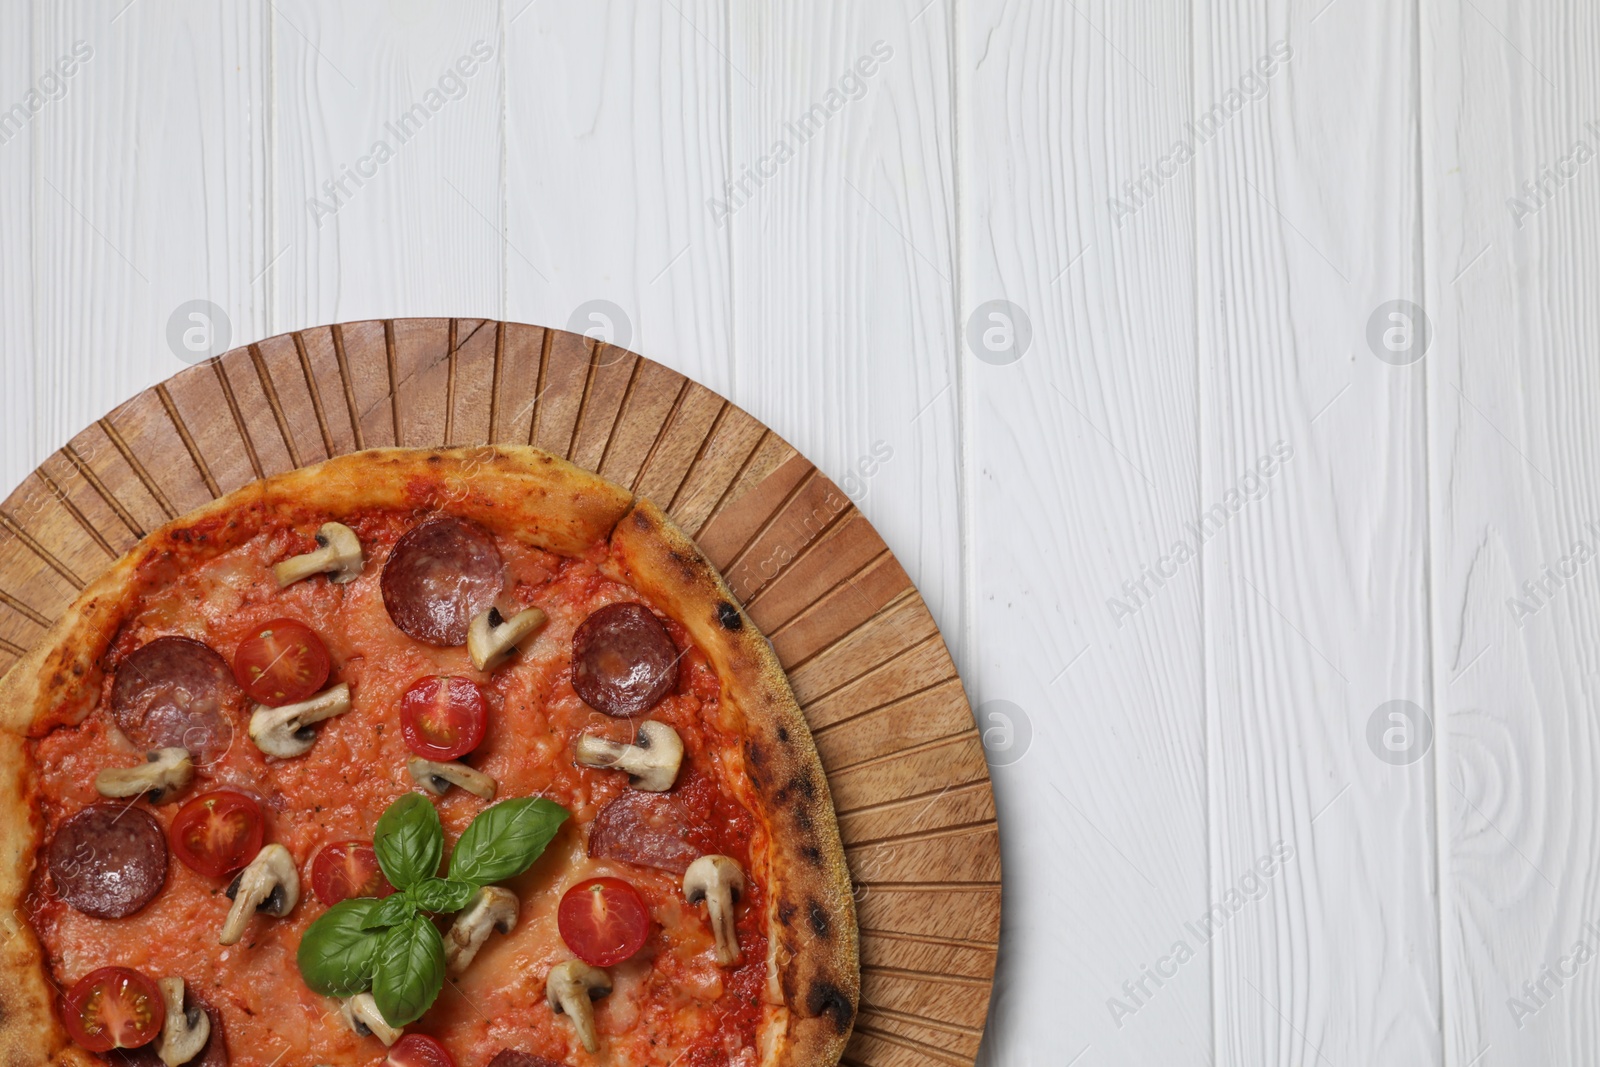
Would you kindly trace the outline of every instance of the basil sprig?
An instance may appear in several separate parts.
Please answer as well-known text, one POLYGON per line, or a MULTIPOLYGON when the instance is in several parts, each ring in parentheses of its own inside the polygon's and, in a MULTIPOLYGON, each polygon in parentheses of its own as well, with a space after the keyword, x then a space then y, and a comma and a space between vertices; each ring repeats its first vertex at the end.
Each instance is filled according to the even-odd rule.
POLYGON ((408 793, 392 803, 375 825, 374 846, 382 871, 398 891, 387 898, 355 898, 336 904, 308 927, 296 956, 307 987, 322 995, 346 997, 370 990, 384 1019, 397 1028, 415 1021, 430 1008, 442 988, 445 968, 443 940, 429 915, 454 913, 466 907, 480 888, 521 874, 538 859, 570 813, 544 798, 518 798, 493 805, 479 814, 456 842, 446 877, 439 877, 444 848, 443 830, 434 804, 418 793, 408 793))

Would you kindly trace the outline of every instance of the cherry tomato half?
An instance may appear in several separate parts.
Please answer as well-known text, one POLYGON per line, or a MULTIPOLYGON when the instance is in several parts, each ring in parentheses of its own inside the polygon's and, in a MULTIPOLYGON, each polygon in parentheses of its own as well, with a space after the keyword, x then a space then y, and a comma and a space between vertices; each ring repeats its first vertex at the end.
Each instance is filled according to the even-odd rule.
POLYGON ((252 700, 270 706, 281 706, 305 700, 319 692, 329 677, 331 662, 325 645, 316 632, 302 623, 289 619, 276 619, 252 630, 236 651, 233 666, 235 677, 252 700))
POLYGON ((407 746, 417 755, 436 761, 454 760, 474 750, 484 737, 488 714, 486 702, 480 688, 469 679, 457 677, 430 677, 418 681, 403 695, 400 708, 402 732, 407 746))
POLYGON ((168 837, 173 850, 184 864, 201 874, 210 877, 220 877, 246 866, 261 849, 264 835, 263 817, 259 804, 249 796, 230 790, 217 790, 194 798, 182 806, 171 825, 168 837))
POLYGON ((64 1020, 72 1040, 87 1051, 104 1052, 119 1048, 135 1048, 151 1042, 160 1033, 167 1012, 156 983, 139 972, 128 968, 109 966, 92 971, 77 982, 65 996, 64 1020))
POLYGON ((323 904, 330 906, 353 897, 387 897, 396 891, 383 874, 372 843, 361 840, 350 840, 328 844, 319 850, 312 862, 311 882, 315 894, 323 904))
POLYGON ((562 939, 575 954, 593 966, 608 967, 628 959, 643 947, 651 928, 651 918, 643 898, 631 884, 618 878, 604 877, 585 881, 569 889, 562 899, 558 909, 558 926, 562 939))
POLYGON ((440 1042, 428 1035, 412 1033, 404 1036, 390 1049, 382 1067, 456 1067, 456 1061, 440 1042))

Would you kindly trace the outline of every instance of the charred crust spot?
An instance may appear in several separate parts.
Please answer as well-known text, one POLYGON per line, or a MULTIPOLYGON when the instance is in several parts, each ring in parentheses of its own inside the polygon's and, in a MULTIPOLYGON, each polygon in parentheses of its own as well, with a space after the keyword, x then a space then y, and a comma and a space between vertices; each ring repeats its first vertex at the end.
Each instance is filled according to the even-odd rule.
POLYGON ((763 748, 757 743, 753 741, 747 745, 747 754, 751 763, 759 768, 765 761, 765 754, 763 748))
POLYGON ((649 519, 642 511, 635 509, 633 513, 633 522, 637 529, 644 530, 648 530, 650 526, 649 519))
POLYGON ((813 899, 808 902, 808 920, 811 928, 817 937, 826 939, 830 934, 831 925, 827 912, 817 900, 813 899))
POLYGON ((790 741, 790 736, 787 728, 783 726, 779 726, 777 730, 777 735, 780 741, 781 742, 786 744, 790 741))
POLYGON ((792 903, 788 902, 784 902, 779 904, 778 913, 778 917, 781 924, 786 927, 791 925, 793 920, 796 909, 792 903))
POLYGON ((855 1009, 853 1004, 845 993, 831 982, 819 980, 812 983, 807 993, 805 1004, 806 1012, 813 1018, 828 1017, 837 1033, 843 1035, 849 1031, 853 1021, 855 1009))
MULTIPOLYGON (((738 609, 726 601, 718 601, 717 612, 719 621, 724 628, 730 631, 740 631, 743 626, 743 621, 738 609)), ((784 733, 780 729, 780 735, 784 733)))
POLYGON ((823 857, 821 851, 814 845, 806 845, 801 850, 801 856, 813 866, 820 867, 823 863, 823 857))
POLYGON ((747 773, 754 788, 758 794, 765 795, 769 784, 765 775, 757 765, 751 763, 747 768, 747 773))
POLYGON ((807 772, 801 771, 792 778, 787 787, 797 792, 809 801, 815 801, 817 793, 816 784, 807 772))
POLYGON ((679 574, 686 583, 695 583, 700 581, 703 577, 696 560, 676 549, 669 549, 669 557, 676 566, 679 574))

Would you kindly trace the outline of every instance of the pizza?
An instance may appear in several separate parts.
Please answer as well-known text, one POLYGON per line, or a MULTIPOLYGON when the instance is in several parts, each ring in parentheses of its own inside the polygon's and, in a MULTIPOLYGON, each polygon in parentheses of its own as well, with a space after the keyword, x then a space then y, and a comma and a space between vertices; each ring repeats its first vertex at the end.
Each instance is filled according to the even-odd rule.
POLYGON ((250 484, 153 533, 85 590, 38 646, 0 681, 0 1064, 262 1066, 541 1067, 600 1064, 704 1067, 811 1067, 839 1061, 859 1000, 858 938, 850 881, 825 776, 809 731, 773 652, 700 550, 650 502, 535 448, 365 451, 250 484))

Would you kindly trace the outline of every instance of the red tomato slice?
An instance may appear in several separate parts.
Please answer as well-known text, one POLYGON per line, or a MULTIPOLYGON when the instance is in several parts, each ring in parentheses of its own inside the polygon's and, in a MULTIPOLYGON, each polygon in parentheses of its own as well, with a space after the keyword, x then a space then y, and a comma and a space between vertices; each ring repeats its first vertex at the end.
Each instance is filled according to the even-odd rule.
POLYGON ((251 861, 261 849, 264 835, 263 817, 259 804, 249 796, 230 790, 218 790, 193 798, 180 809, 169 830, 169 840, 174 852, 185 865, 207 877, 221 877, 243 867, 251 861))
POLYGON ((383 874, 371 843, 363 840, 350 840, 329 844, 320 849, 313 860, 311 878, 313 890, 320 901, 329 906, 354 897, 387 897, 396 891, 383 874))
POLYGON ((235 655, 233 668, 236 679, 254 701, 271 706, 280 706, 305 700, 319 692, 329 677, 331 662, 326 646, 312 628, 291 619, 277 619, 254 629, 240 645, 235 655))
POLYGON ((575 954, 593 966, 608 967, 628 959, 643 947, 651 928, 651 917, 643 898, 631 884, 620 879, 605 877, 585 881, 569 889, 562 899, 558 909, 558 926, 562 939, 575 954))
POLYGON ((88 1051, 105 1052, 120 1048, 135 1048, 149 1043, 159 1034, 165 1020, 165 1006, 155 982, 136 971, 125 967, 109 966, 92 971, 77 982, 66 995, 63 1015, 66 1026, 74 1042, 88 1051))
POLYGON ((402 697, 400 710, 402 731, 406 744, 415 754, 431 760, 444 761, 456 759, 475 749, 484 737, 488 714, 486 702, 480 688, 469 679, 457 677, 431 677, 417 681, 402 697))
POLYGON ((390 1049, 382 1067, 457 1067, 455 1059, 436 1038, 424 1034, 411 1033, 404 1036, 390 1049))

